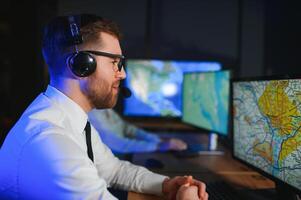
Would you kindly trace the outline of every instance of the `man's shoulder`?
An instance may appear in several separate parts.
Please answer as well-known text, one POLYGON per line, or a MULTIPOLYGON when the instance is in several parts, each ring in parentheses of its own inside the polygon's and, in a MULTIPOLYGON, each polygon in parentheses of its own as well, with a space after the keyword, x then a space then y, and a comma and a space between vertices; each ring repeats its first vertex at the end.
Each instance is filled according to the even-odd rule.
MULTIPOLYGON (((64 129, 63 123, 66 118, 64 114, 60 109, 48 102, 42 102, 46 99, 42 99, 39 95, 33 102, 25 111, 7 135, 1 148, 2 153, 3 151, 3 156, 15 155, 19 155, 24 147, 28 144, 35 138, 44 139, 51 138, 51 135, 58 134, 65 135, 66 131, 67 132, 65 127, 64 129)), ((13 162, 15 158, 11 158, 12 162, 13 162)))
POLYGON ((38 96, 26 110, 21 118, 26 118, 30 120, 37 122, 35 123, 48 124, 52 127, 56 125, 60 127, 62 123, 65 119, 66 115, 63 109, 61 109, 60 105, 57 104, 53 102, 42 94, 38 96))
POLYGON ((58 106, 54 104, 42 95, 39 95, 24 112, 21 117, 10 131, 11 134, 18 134, 18 137, 25 137, 24 140, 26 140, 25 138, 31 137, 36 134, 52 129, 60 130, 64 129, 64 124, 66 124, 66 116, 62 109, 58 106))

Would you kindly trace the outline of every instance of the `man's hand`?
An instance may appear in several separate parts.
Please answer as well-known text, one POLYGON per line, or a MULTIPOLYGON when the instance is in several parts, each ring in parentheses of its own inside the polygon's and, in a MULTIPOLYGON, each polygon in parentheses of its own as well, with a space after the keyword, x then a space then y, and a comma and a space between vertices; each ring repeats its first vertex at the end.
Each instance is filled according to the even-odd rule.
POLYGON ((170 150, 177 150, 175 151, 183 150, 187 149, 187 144, 183 141, 179 139, 173 138, 171 138, 168 142, 169 144, 170 150))
POLYGON ((198 194, 201 200, 207 200, 208 198, 208 193, 206 191, 206 185, 202 182, 192 178, 192 176, 189 177, 191 177, 190 186, 196 186, 198 189, 198 194))
POLYGON ((179 139, 175 138, 167 139, 161 138, 161 141, 158 146, 158 150, 161 151, 166 151, 170 150, 179 151, 187 149, 187 144, 183 141, 179 139))
POLYGON ((176 200, 198 200, 200 199, 198 195, 198 187, 194 186, 190 186, 187 182, 187 184, 181 186, 178 191, 176 195, 176 200))
POLYGON ((204 183, 200 181, 193 179, 192 176, 187 176, 179 177, 181 176, 177 176, 171 179, 165 179, 163 183, 163 187, 162 189, 163 193, 167 198, 168 200, 172 200, 176 199, 176 196, 179 189, 182 185, 196 186, 198 190, 198 197, 202 200, 206 200, 208 199, 208 195, 206 192, 206 187, 204 183))

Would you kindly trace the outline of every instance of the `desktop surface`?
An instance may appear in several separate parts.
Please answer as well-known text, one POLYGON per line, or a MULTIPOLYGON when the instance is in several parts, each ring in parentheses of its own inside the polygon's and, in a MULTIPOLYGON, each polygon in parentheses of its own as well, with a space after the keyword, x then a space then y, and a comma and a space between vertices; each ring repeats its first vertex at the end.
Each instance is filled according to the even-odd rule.
MULTIPOLYGON (((179 175, 193 175, 194 178, 198 179, 210 184, 223 181, 227 183, 236 190, 241 191, 238 193, 245 193, 250 197, 258 196, 258 198, 264 200, 273 198, 265 198, 265 196, 272 195, 273 197, 273 188, 268 195, 260 194, 265 189, 270 189, 275 187, 274 182, 266 178, 239 162, 233 160, 229 149, 219 146, 226 152, 222 155, 200 155, 196 157, 189 157, 183 158, 175 156, 173 152, 163 153, 151 153, 135 154, 133 157, 133 164, 143 165, 146 159, 156 159, 162 162, 164 166, 163 168, 149 169, 155 172, 166 175, 171 177, 179 175), (251 190, 250 189, 256 190, 256 192, 251 190)), ((146 195, 130 192, 128 198, 130 200, 148 200, 152 199, 156 200, 162 198, 150 195, 146 195)), ((203 141, 207 139, 206 135, 199 134, 194 136, 196 140, 203 141)))

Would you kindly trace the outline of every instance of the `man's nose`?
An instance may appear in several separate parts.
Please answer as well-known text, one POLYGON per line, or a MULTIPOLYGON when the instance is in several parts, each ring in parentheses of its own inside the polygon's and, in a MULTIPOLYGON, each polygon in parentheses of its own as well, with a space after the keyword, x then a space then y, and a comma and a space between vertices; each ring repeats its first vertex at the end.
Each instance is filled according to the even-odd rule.
POLYGON ((117 77, 121 80, 125 79, 126 77, 126 73, 124 68, 122 67, 121 71, 117 73, 117 77))

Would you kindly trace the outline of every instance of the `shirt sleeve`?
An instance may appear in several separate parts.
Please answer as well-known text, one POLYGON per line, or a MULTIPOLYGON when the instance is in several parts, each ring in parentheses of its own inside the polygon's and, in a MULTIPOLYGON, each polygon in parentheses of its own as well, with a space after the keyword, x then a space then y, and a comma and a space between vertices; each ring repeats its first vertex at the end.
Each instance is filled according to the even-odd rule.
POLYGON ((119 116, 116 112, 112 111, 111 112, 115 119, 115 121, 120 121, 120 123, 122 123, 123 134, 125 137, 132 138, 137 140, 141 140, 147 142, 159 143, 160 141, 160 137, 154 134, 144 130, 126 121, 119 116))
POLYGON ((125 121, 114 111, 111 109, 101 110, 93 109, 89 114, 89 120, 100 134, 101 138, 106 145, 115 152, 122 153, 150 152, 157 150, 158 144, 160 142, 160 138, 153 134, 148 133, 125 121))
POLYGON ((104 178, 99 175, 97 170, 92 162, 88 157, 85 149, 83 149, 71 138, 61 133, 57 134, 52 131, 49 133, 45 132, 37 137, 34 137, 24 145, 21 158, 19 160, 19 166, 23 166, 19 170, 18 181, 19 185, 23 185, 19 192, 20 196, 26 196, 30 195, 30 199, 39 199, 42 195, 46 199, 50 197, 53 199, 100 199, 117 200, 107 189, 107 184, 104 178), (29 186, 28 182, 32 183, 29 186))
POLYGON ((145 140, 146 141, 159 143, 161 140, 159 136, 149 132, 142 130, 144 129, 137 128, 136 131, 136 138, 141 140, 145 140))
POLYGON ((99 176, 104 178, 108 184, 110 186, 121 189, 143 193, 153 194, 158 195, 162 195, 162 184, 166 176, 161 175, 154 173, 143 167, 137 166, 130 163, 126 161, 122 161, 115 157, 111 151, 107 146, 103 144, 96 130, 92 126, 93 144, 93 148, 95 162, 98 173, 99 176))
POLYGON ((117 113, 111 109, 103 109, 105 110, 94 109, 88 113, 89 119, 89 120, 93 125, 99 132, 108 131, 112 132, 113 133, 122 137, 124 137, 125 131, 124 133, 125 122, 121 119, 117 113))
POLYGON ((156 141, 147 141, 143 140, 131 139, 117 135, 107 130, 103 130, 100 134, 102 140, 113 152, 122 153, 133 153, 148 152, 152 152, 157 150, 158 146, 158 142, 156 141))

